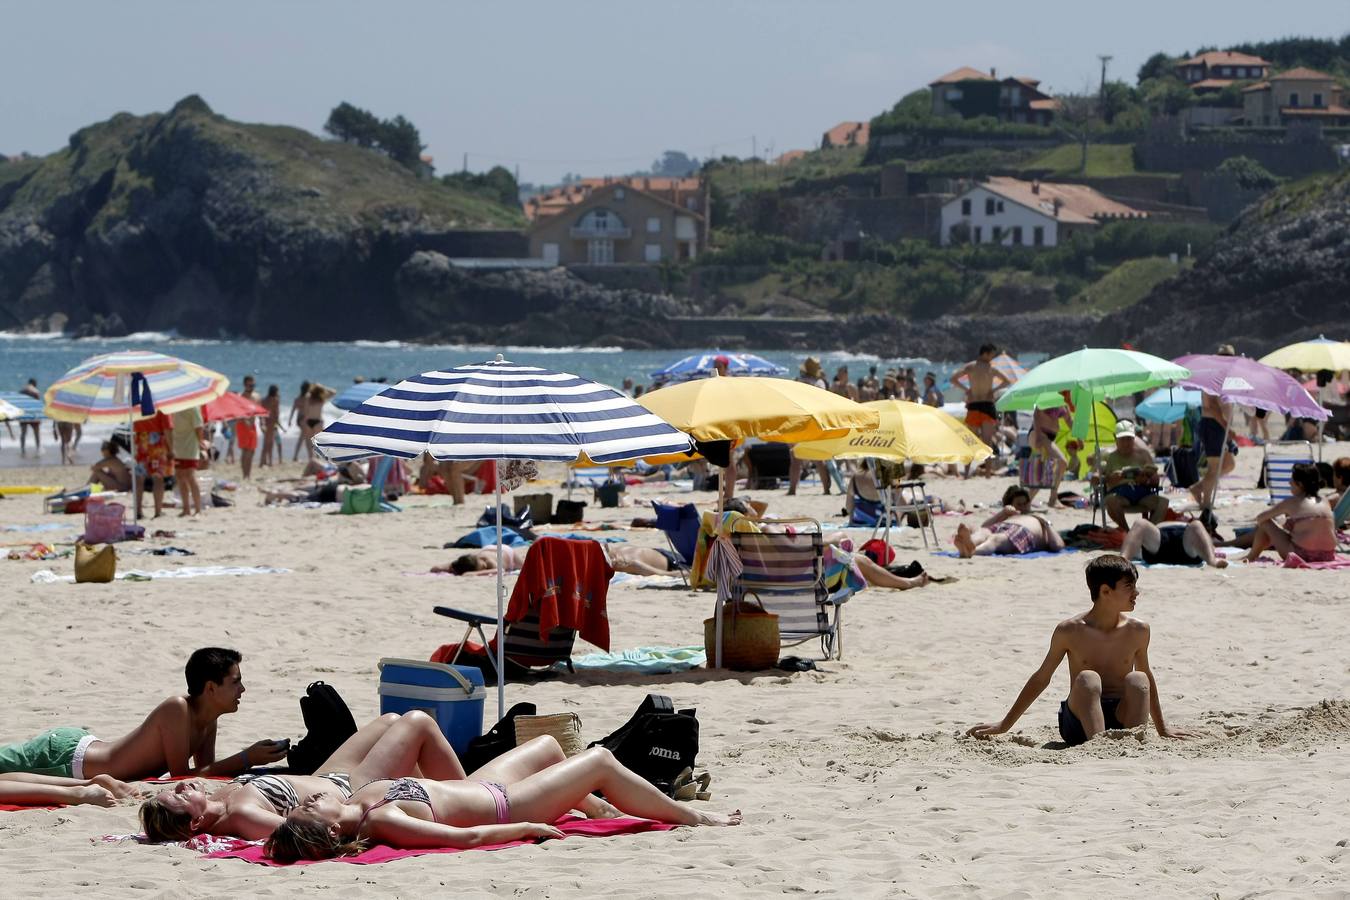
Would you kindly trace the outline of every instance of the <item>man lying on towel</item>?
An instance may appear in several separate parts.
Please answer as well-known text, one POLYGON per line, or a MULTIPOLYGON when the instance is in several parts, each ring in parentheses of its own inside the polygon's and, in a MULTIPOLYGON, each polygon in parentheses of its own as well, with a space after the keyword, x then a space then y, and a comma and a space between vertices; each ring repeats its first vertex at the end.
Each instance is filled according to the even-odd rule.
POLYGON ((244 689, 239 668, 242 657, 237 651, 220 648, 202 648, 193 653, 185 666, 188 694, 171 696, 160 703, 136 729, 117 740, 103 741, 79 727, 55 727, 28 741, 0 746, 0 773, 30 773, 80 781, 104 774, 120 780, 136 780, 158 776, 167 771, 171 775, 236 775, 254 766, 277 761, 287 754, 286 742, 263 740, 223 760, 215 760, 216 723, 219 716, 237 711, 244 689))

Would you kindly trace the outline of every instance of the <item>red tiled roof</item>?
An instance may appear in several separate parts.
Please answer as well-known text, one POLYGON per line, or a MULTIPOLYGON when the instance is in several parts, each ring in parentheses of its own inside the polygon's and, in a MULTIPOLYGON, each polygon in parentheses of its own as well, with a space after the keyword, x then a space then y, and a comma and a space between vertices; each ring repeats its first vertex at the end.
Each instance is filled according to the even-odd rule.
POLYGON ((778 156, 773 162, 775 165, 785 165, 805 157, 808 151, 802 150, 789 150, 778 156))
POLYGON ((1280 111, 1282 116, 1291 117, 1309 116, 1314 117, 1322 116, 1337 117, 1350 117, 1350 108, 1343 107, 1338 105, 1333 105, 1326 107, 1282 107, 1280 111))
POLYGON ((1251 85, 1243 89, 1242 93, 1246 93, 1269 90, 1271 86, 1269 81, 1262 81, 1251 85))
MULTIPOLYGON (((673 203, 661 194, 692 194, 702 191, 702 181, 696 177, 677 178, 671 177, 621 176, 615 177, 583 178, 576 182, 558 187, 530 198, 523 203, 523 209, 527 219, 534 222, 553 216, 589 198, 593 191, 610 186, 623 186, 650 194, 663 202, 673 203)), ((692 215, 702 215, 702 213, 685 209, 681 206, 684 211, 692 215)))
POLYGON ((963 66, 944 75, 932 82, 928 86, 956 83, 973 80, 984 81, 994 81, 999 79, 990 74, 967 66, 963 66))
POLYGON ((870 122, 842 122, 825 132, 823 144, 836 147, 860 145, 865 145, 869 142, 870 128, 870 122))
POLYGON ((1297 67, 1270 77, 1269 81, 1294 80, 1333 80, 1330 75, 1304 67, 1297 67))
POLYGON ((1071 224, 1094 224, 1103 219, 1126 218, 1146 218, 1147 214, 1106 197, 1086 185, 1040 182, 1038 191, 1034 182, 995 175, 981 185, 994 193, 1049 216, 1055 216, 1054 203, 1060 201, 1057 220, 1071 224))
POLYGON ((1259 57, 1230 51, 1210 51, 1179 62, 1178 66, 1198 65, 1217 66, 1229 65, 1248 66, 1270 66, 1269 62, 1259 57))
POLYGON ((1060 110, 1060 101, 1055 98, 1040 99, 1032 100, 1028 104, 1030 109, 1035 110, 1045 110, 1054 112, 1060 110))
POLYGON ((1196 82, 1194 82, 1189 85, 1192 89, 1204 89, 1208 88, 1217 89, 1224 89, 1239 79, 1227 78, 1207 78, 1196 82))

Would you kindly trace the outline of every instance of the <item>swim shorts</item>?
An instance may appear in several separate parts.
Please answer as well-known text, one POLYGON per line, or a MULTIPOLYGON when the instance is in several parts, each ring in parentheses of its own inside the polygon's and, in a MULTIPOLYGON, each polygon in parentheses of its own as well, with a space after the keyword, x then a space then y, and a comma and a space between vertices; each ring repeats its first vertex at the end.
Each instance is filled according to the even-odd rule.
POLYGON ((966 403, 967 412, 965 418, 965 423, 968 427, 977 428, 986 422, 997 425, 998 419, 995 404, 991 401, 971 401, 966 403))
MULTIPOLYGON (((1058 719, 1058 725, 1061 737, 1068 746, 1077 746, 1086 742, 1087 737, 1080 721, 1070 709, 1067 700, 1061 702, 1058 719)), ((1105 727, 1109 730, 1124 728, 1116 716, 1116 712, 1121 700, 1117 698, 1102 697, 1100 702, 1103 710, 1105 727)))
POLYGON ((195 470, 199 468, 199 460, 195 458, 193 459, 174 459, 174 465, 177 469, 186 470, 195 470))
POLYGON ((1123 497, 1130 506, 1137 506, 1147 497, 1159 493, 1158 487, 1140 485, 1128 482, 1115 487, 1109 493, 1123 497))
POLYGON ((1186 526, 1160 526, 1161 539, 1157 551, 1149 551, 1146 546, 1141 548, 1141 555, 1144 563, 1152 565, 1201 565, 1203 560, 1188 553, 1184 546, 1184 534, 1186 526))
POLYGON ((258 445, 258 435, 256 427, 251 420, 241 420, 236 423, 235 431, 237 446, 242 450, 255 450, 258 445))
MULTIPOLYGON (((1224 446, 1225 428, 1216 420, 1207 417, 1200 420, 1197 437, 1205 457, 1218 457, 1222 455, 1224 446)), ((1232 456, 1237 454, 1238 448, 1235 442, 1231 438, 1228 442, 1228 455, 1232 456)))
POLYGON ((23 773, 84 779, 83 766, 85 752, 88 746, 96 740, 85 728, 60 727, 47 730, 29 741, 0 746, 0 773, 23 773))
POLYGON ((667 559, 667 571, 680 571, 680 561, 676 554, 668 549, 654 548, 659 553, 667 559))

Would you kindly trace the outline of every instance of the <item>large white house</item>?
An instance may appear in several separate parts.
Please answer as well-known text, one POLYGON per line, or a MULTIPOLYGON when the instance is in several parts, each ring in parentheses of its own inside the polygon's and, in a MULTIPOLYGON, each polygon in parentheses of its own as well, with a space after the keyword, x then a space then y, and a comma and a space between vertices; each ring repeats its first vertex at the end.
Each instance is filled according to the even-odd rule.
POLYGON ((1085 185, 1046 183, 1003 177, 992 177, 953 198, 942 207, 940 243, 945 246, 957 243, 998 244, 1009 246, 1054 247, 1075 230, 1096 228, 1103 220, 1143 218, 1148 214, 1112 200, 1085 185))

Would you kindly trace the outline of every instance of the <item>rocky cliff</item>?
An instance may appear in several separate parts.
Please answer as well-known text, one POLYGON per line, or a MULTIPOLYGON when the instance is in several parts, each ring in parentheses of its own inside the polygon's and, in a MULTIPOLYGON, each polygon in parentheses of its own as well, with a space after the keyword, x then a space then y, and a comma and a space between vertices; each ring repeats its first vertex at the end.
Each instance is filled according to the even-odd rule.
MULTIPOLYGON (((185 335, 305 338, 404 337, 443 323, 443 317, 401 309, 394 286, 399 269, 425 246, 462 246, 470 256, 492 228, 519 229, 520 212, 416 176, 374 151, 325 140, 295 128, 242 124, 214 114, 200 98, 188 97, 166 114, 122 115, 75 132, 66 148, 45 158, 0 163, 0 330, 21 328, 62 315, 74 331, 177 330, 185 335)), ((501 235, 519 245, 518 233, 501 235)))
POLYGON ((1209 255, 1189 270, 1165 282, 1137 304, 1103 319, 1094 330, 1095 342, 1113 344, 1124 340, 1155 354, 1171 357, 1189 352, 1211 352, 1218 342, 1232 342, 1240 353, 1258 357, 1285 344, 1322 335, 1344 339, 1350 334, 1350 170, 1343 167, 1339 173, 1311 178, 1282 187, 1248 209, 1209 255))

